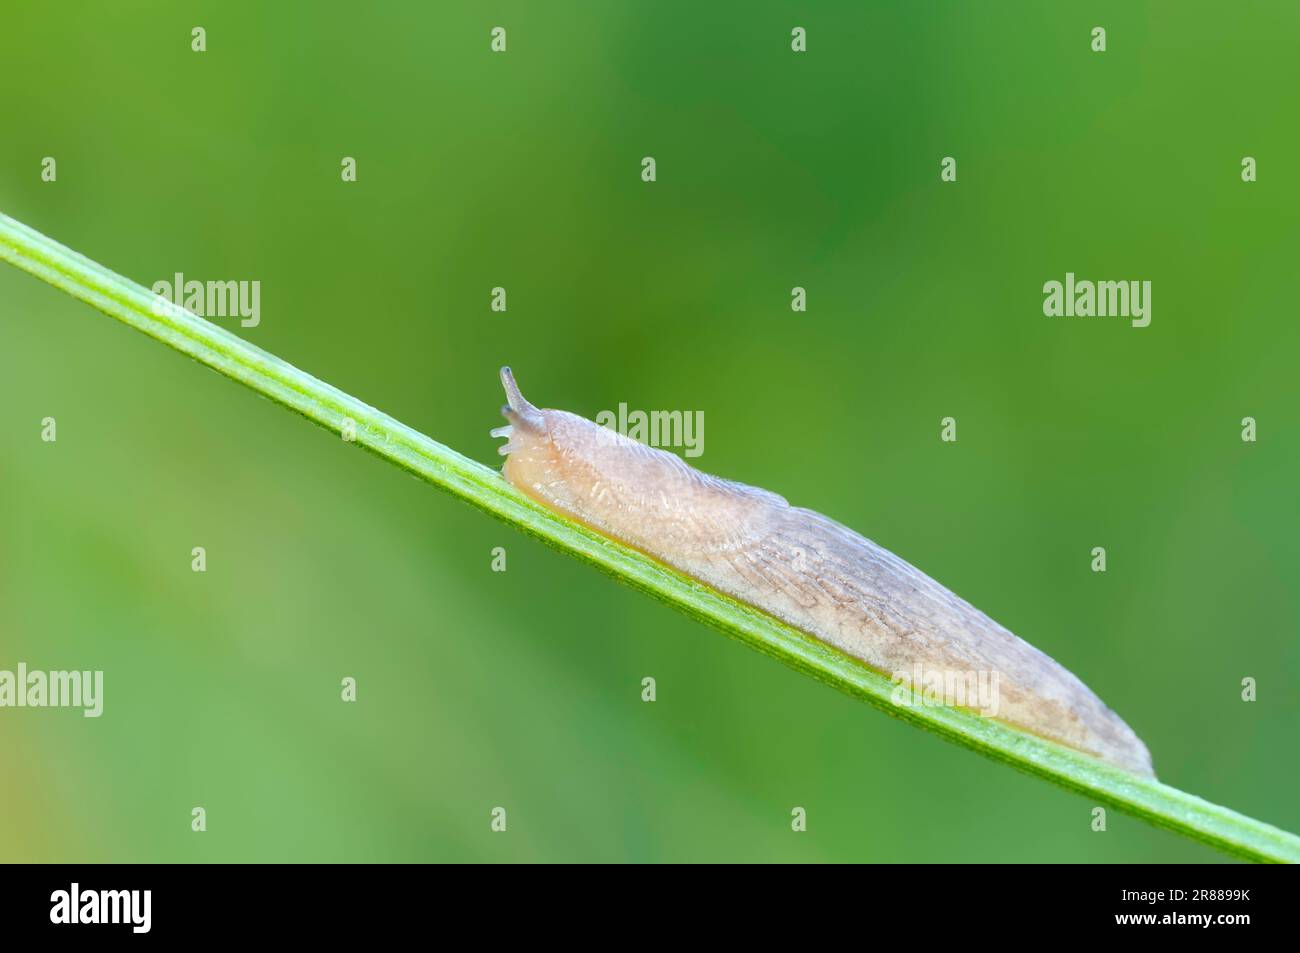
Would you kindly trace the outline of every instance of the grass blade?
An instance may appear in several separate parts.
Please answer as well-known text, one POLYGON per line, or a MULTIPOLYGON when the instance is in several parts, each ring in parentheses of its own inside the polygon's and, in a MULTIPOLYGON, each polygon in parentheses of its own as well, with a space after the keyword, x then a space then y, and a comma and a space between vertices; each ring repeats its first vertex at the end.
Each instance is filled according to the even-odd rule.
POLYGON ((1161 783, 1128 773, 1071 750, 957 708, 894 706, 889 678, 765 614, 721 594, 625 546, 605 538, 531 501, 497 473, 186 310, 155 314, 157 297, 146 289, 0 213, 0 257, 98 309, 264 395, 337 434, 350 419, 359 445, 475 506, 803 672, 887 712, 979 752, 1125 812, 1248 859, 1277 862, 1300 862, 1300 837, 1161 783))

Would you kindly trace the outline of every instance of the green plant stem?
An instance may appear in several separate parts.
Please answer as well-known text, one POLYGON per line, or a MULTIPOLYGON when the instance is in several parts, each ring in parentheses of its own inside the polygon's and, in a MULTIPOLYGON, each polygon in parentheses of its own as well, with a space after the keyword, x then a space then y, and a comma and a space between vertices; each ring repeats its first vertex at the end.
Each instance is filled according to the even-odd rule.
POLYGON ((960 744, 1120 810, 1240 856, 1260 861, 1293 862, 1300 860, 1300 837, 1151 779, 1139 777, 1072 750, 958 708, 895 705, 891 699, 894 686, 886 676, 759 611, 723 595, 619 543, 603 537, 535 503, 506 482, 499 473, 468 458, 190 312, 155 308, 159 298, 144 288, 6 216, 0 214, 0 257, 54 286, 339 434, 350 419, 357 444, 481 509, 797 669, 885 711, 960 744))

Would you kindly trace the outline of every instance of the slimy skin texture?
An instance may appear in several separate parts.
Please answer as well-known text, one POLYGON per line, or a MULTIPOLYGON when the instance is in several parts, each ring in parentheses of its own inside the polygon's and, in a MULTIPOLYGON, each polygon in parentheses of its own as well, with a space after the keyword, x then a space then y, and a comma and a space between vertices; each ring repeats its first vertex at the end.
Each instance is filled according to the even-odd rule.
POLYGON ((737 599, 761 609, 887 675, 912 672, 918 663, 927 671, 997 673, 997 719, 1136 773, 1154 777, 1150 755, 1135 733, 1073 674, 905 561, 825 516, 793 506, 776 493, 700 473, 671 453, 650 448, 569 412, 538 409, 523 398, 508 367, 500 373, 509 403, 502 411, 511 424, 491 432, 510 439, 499 451, 507 457, 502 473, 511 484, 542 504, 629 545, 737 599))

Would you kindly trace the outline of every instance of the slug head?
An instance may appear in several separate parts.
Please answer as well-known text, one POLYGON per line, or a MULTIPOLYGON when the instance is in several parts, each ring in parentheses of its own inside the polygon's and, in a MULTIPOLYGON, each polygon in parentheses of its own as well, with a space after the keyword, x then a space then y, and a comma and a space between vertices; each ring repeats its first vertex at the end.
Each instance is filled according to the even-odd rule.
POLYGON ((498 448, 498 452, 507 459, 502 471, 509 482, 526 492, 535 493, 538 484, 545 481, 547 473, 552 471, 557 453, 552 438, 551 418, 556 412, 541 410, 530 403, 522 394, 513 376, 509 366, 501 368, 500 377, 508 402, 500 411, 509 422, 508 426, 492 429, 491 436, 507 438, 507 443, 498 448))
MULTIPOLYGON (((621 490, 629 486, 636 499, 646 495, 645 487, 655 487, 654 498, 661 499, 664 479, 681 480, 691 471, 671 455, 650 449, 606 427, 565 411, 537 408, 523 397, 509 367, 501 368, 501 380, 509 403, 501 411, 510 424, 491 430, 492 436, 508 438, 498 452, 507 458, 501 473, 511 484, 539 502, 582 519, 594 498, 618 506, 626 495, 621 490)), ((669 496, 679 495, 674 487, 669 496)))

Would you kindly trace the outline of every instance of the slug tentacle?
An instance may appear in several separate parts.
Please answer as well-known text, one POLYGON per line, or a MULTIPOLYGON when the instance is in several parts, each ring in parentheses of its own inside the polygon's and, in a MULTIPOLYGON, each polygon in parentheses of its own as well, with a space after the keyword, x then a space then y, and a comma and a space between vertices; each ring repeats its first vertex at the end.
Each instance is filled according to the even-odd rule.
POLYGON ((518 448, 509 440, 513 435, 514 430, 513 425, 508 424, 504 426, 494 428, 489 431, 490 436, 497 438, 507 438, 507 443, 498 448, 498 453, 504 457, 518 448))
POLYGON ((541 412, 523 396, 513 376, 511 369, 507 366, 500 369, 501 380, 508 400, 508 406, 501 411, 513 423, 519 423, 525 426, 540 428, 544 426, 541 412))
POLYGON ((991 705, 962 695, 956 703, 1143 775, 1153 775, 1149 752, 1134 732, 1073 674, 903 559, 835 521, 810 510, 792 507, 776 493, 701 473, 670 452, 652 449, 568 412, 538 409, 523 398, 508 367, 500 373, 510 406, 502 409, 511 424, 492 433, 506 438, 504 476, 517 488, 545 505, 644 552, 733 597, 761 609, 892 678, 904 678, 914 693, 922 692, 914 674, 973 686, 987 675, 994 688, 991 705))

